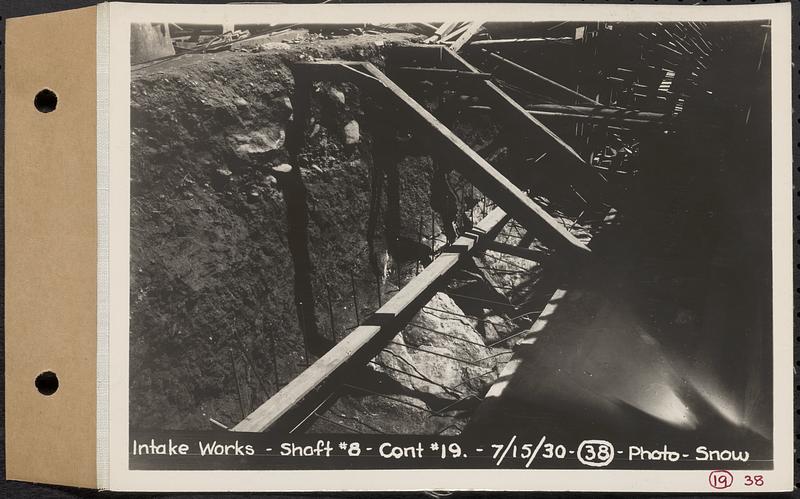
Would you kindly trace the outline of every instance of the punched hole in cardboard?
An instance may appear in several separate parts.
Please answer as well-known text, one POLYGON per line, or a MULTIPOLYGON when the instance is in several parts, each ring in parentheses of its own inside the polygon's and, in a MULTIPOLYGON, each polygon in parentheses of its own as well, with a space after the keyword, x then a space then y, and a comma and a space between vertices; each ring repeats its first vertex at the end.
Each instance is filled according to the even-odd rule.
POLYGON ((56 109, 58 101, 58 97, 52 90, 45 88, 37 93, 34 99, 34 104, 37 110, 43 113, 50 113, 56 109))
POLYGON ((42 395, 49 396, 54 394, 58 390, 59 382, 57 375, 51 371, 44 371, 37 376, 35 380, 35 385, 37 389, 42 395))

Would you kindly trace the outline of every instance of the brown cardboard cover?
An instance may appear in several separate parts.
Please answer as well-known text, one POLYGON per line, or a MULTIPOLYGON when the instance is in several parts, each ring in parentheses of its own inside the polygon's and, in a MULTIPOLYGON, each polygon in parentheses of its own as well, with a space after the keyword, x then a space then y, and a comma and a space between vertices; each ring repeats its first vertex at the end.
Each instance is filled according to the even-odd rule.
POLYGON ((6 444, 7 478, 96 488, 96 101, 96 7, 8 20, 6 29, 5 246, 6 277, 5 292, 6 444), (51 397, 40 394, 33 383, 38 374, 49 369, 58 375, 60 386, 51 397), (43 88, 50 88, 59 96, 56 111, 42 114, 33 105, 34 96, 43 88))

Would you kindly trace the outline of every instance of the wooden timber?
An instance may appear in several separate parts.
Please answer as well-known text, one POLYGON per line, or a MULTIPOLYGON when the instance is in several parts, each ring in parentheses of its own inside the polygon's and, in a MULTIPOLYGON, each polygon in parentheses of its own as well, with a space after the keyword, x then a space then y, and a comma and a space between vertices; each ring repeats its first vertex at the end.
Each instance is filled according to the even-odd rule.
MULTIPOLYGON (((533 147, 539 146, 549 153, 549 157, 558 164, 567 180, 587 196, 601 200, 608 196, 606 179, 598 175, 574 149, 492 81, 479 81, 475 86, 479 97, 493 109, 498 118, 514 129, 513 136, 524 137, 525 143, 533 147)), ((420 51, 428 50, 431 54, 427 60, 439 58, 438 66, 467 71, 480 72, 476 67, 451 50, 440 47, 438 52, 433 52, 439 47, 429 46, 411 46, 413 55, 419 54, 415 47, 420 47, 420 51)), ((396 47, 401 52, 409 47, 396 47)))
MULTIPOLYGON (((510 136, 524 138, 523 147, 548 153, 548 160, 556 163, 562 171, 563 179, 573 185, 588 198, 604 201, 609 196, 607 182, 597 171, 589 167, 585 160, 568 144, 493 82, 489 81, 469 81, 470 89, 495 112, 495 116, 513 130, 510 136)), ((389 53, 389 63, 393 66, 425 66, 476 72, 480 72, 476 67, 454 52, 441 45, 406 45, 392 48, 389 53)))
POLYGON ((532 44, 553 42, 562 43, 570 43, 574 41, 574 37, 541 37, 539 38, 527 38, 505 39, 501 39, 479 40, 470 42, 470 46, 490 46, 516 44, 532 44))
POLYGON ((393 68, 394 74, 428 80, 449 80, 457 78, 479 80, 487 80, 493 78, 491 73, 474 72, 462 71, 451 69, 412 67, 403 66, 398 68, 393 68))
POLYGON ((457 26, 462 23, 456 22, 446 22, 441 24, 431 36, 424 41, 424 43, 434 43, 440 41, 450 33, 455 30, 457 26))
POLYGON ((634 124, 644 124, 659 123, 664 121, 666 117, 663 113, 646 112, 617 108, 580 106, 553 104, 535 104, 525 107, 529 112, 537 116, 544 116, 559 117, 588 120, 592 121, 599 120, 607 120, 610 122, 620 122, 634 124))
POLYGON ((597 100, 593 99, 540 74, 515 62, 487 50, 481 51, 492 60, 499 62, 513 69, 534 79, 547 84, 557 89, 592 105, 602 105, 597 100))
MULTIPOLYGON (((581 165, 586 164, 582 157, 569 145, 540 121, 526 112, 524 108, 495 84, 490 81, 482 81, 481 86, 482 90, 481 95, 487 102, 491 106, 497 110, 502 118, 515 126, 520 127, 519 131, 531 140, 540 140, 544 146, 548 146, 557 153, 566 161, 581 165)), ((454 69, 479 73, 480 70, 452 51, 445 49, 442 53, 443 63, 454 69)))
MULTIPOLYGON (((587 121, 611 124, 650 125, 657 125, 665 123, 667 116, 661 113, 635 111, 619 108, 577 106, 556 104, 533 104, 525 107, 528 112, 536 117, 560 118, 578 121, 587 121)), ((467 109, 483 112, 493 112, 492 107, 480 105, 469 105, 467 109)))
POLYGON ((473 22, 468 25, 466 30, 450 45, 450 49, 454 52, 458 52, 462 47, 468 43, 475 34, 480 30, 483 25, 483 22, 473 22))
POLYGON ((292 429, 307 416, 308 412, 323 401, 329 392, 328 388, 345 376, 351 368, 362 366, 377 354, 433 296, 437 289, 436 284, 463 258, 467 258, 481 239, 495 239, 510 217, 500 208, 495 208, 468 233, 456 240, 449 252, 445 251, 411 280, 369 318, 288 384, 234 427, 232 431, 255 432, 292 429))
POLYGON ((444 35, 438 43, 443 43, 452 42, 454 38, 458 37, 465 31, 469 28, 469 24, 465 24, 460 27, 452 31, 445 36, 444 35))

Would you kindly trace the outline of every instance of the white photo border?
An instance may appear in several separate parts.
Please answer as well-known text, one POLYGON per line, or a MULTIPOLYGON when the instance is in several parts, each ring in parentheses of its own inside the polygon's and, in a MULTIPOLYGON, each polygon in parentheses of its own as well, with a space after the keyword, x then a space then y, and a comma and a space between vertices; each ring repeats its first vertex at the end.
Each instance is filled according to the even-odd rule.
MULTIPOLYGON (((524 18, 540 21, 733 21, 766 20, 771 21, 772 177, 773 364, 773 423, 774 469, 759 471, 766 483, 759 491, 789 491, 794 487, 793 290, 792 183, 791 4, 707 5, 698 6, 567 4, 493 4, 189 5, 111 3, 107 9, 110 40, 109 60, 97 64, 109 64, 109 120, 107 157, 98 152, 99 168, 109 175, 108 216, 108 309, 98 311, 98 324, 108 324, 108 330, 99 329, 100 345, 108 344, 109 352, 98 352, 99 382, 108 392, 109 411, 98 410, 98 417, 106 418, 97 428, 108 427, 108 435, 98 435, 99 442, 108 442, 108 463, 98 463, 98 470, 105 466, 110 475, 103 485, 113 490, 142 491, 342 491, 491 490, 514 491, 709 492, 708 470, 678 471, 624 470, 518 470, 498 469, 428 470, 348 470, 144 471, 128 470, 129 428, 129 343, 130 145, 130 23, 176 21, 198 23, 311 23, 332 24, 365 22, 383 23, 481 20, 499 22, 524 18)), ((739 479, 725 493, 754 492, 739 479)))

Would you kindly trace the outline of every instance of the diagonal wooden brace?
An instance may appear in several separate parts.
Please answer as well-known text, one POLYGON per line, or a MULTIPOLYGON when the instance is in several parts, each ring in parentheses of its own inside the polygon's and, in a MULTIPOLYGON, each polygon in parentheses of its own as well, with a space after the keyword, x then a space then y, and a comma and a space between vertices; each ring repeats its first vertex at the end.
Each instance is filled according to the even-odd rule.
MULTIPOLYGON (((563 226, 465 143, 376 67, 370 63, 334 61, 296 64, 295 71, 302 71, 307 78, 356 82, 374 88, 383 88, 407 115, 414 125, 427 132, 426 138, 441 154, 453 159, 453 166, 471 182, 501 206, 505 211, 549 246, 566 256, 589 255, 590 249, 576 238, 563 226)), ((523 108, 523 114, 528 115, 523 108)))

